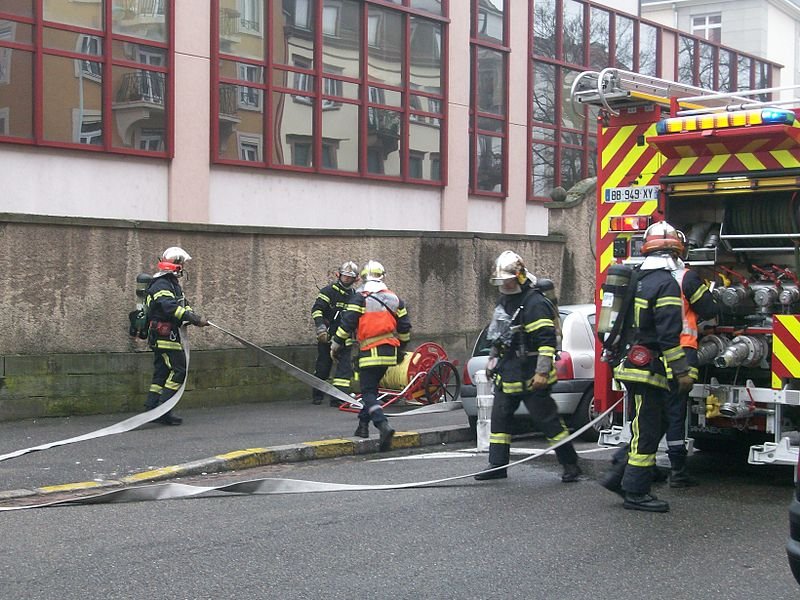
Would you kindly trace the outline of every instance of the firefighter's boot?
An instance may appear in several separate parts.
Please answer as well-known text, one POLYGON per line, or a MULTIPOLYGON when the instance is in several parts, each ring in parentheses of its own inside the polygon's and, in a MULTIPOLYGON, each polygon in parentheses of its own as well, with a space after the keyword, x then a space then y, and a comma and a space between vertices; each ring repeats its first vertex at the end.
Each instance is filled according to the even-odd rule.
POLYGON ((504 465, 496 465, 490 463, 485 471, 479 473, 474 476, 474 479, 480 481, 484 480, 501 479, 507 478, 507 468, 497 468, 504 465), (490 469, 497 469, 493 471, 490 469))
POLYGON ((660 500, 655 496, 649 493, 637 494, 625 492, 623 505, 625 509, 636 510, 651 512, 657 512, 661 513, 669 511, 669 505, 665 500, 660 500))
POLYGON ((628 454, 627 447, 615 452, 610 469, 603 474, 597 481, 601 486, 614 493, 624 496, 622 488, 622 481, 626 468, 628 454))
POLYGON ((364 438, 369 438, 369 421, 363 421, 359 420, 359 425, 355 431, 354 436, 364 438))
POLYGON ((386 419, 375 424, 380 433, 379 450, 381 452, 385 452, 391 450, 392 440, 395 433, 394 428, 393 430, 386 419))
POLYGON ((563 465, 563 471, 561 479, 563 483, 570 483, 579 481, 582 471, 577 463, 563 465))
POLYGON ((165 425, 173 426, 177 426, 182 424, 183 420, 181 417, 176 416, 172 414, 172 411, 169 411, 154 421, 165 425))
POLYGON ((675 487, 679 488, 684 487, 694 487, 700 483, 693 477, 689 476, 689 472, 685 463, 676 469, 674 465, 669 473, 669 487, 675 487))

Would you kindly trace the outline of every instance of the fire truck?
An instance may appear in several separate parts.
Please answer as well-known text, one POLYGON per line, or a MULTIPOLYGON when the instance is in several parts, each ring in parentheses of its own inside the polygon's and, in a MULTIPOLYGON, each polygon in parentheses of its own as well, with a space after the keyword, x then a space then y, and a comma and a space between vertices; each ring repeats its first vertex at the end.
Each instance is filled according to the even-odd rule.
MULTIPOLYGON (((640 262, 643 233, 650 224, 664 219, 685 233, 687 240, 686 264, 706 280, 721 307, 717 326, 699 340, 700 377, 690 393, 687 423, 687 443, 697 449, 741 447, 748 449, 748 463, 797 465, 800 420, 800 101, 771 101, 772 94, 784 88, 720 93, 613 68, 580 73, 572 85, 571 100, 577 109, 584 103, 597 118, 597 186, 596 267, 598 312, 603 281, 612 264, 640 262)), ((599 343, 595 364, 596 409, 603 411, 620 397, 599 343)), ((602 433, 600 443, 613 446, 630 439, 627 406, 614 427, 602 433)))

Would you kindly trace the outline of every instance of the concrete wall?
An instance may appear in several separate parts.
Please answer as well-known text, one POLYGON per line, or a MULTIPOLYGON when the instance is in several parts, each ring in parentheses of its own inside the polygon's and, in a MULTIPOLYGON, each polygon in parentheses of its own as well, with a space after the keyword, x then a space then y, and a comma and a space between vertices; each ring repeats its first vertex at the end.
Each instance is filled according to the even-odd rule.
MULTIPOLYGON (((311 371, 313 363, 311 306, 318 287, 327 283, 327 273, 346 259, 379 259, 387 269, 387 283, 407 301, 413 325, 412 346, 424 341, 442 342, 450 357, 463 362, 476 334, 489 318, 497 290, 487 284, 493 259, 508 247, 520 253, 534 272, 552 277, 560 287, 564 258, 565 238, 461 233, 344 231, 331 233, 308 230, 160 223, 0 214, 0 419, 140 409, 149 380, 151 357, 142 342, 128 338, 128 312, 134 309, 136 274, 154 271, 158 254, 169 245, 181 245, 193 256, 183 286, 192 305, 215 322, 311 371)), ((265 365, 263 358, 215 329, 191 330, 192 359, 186 405, 202 405, 311 395, 307 389, 265 365)))

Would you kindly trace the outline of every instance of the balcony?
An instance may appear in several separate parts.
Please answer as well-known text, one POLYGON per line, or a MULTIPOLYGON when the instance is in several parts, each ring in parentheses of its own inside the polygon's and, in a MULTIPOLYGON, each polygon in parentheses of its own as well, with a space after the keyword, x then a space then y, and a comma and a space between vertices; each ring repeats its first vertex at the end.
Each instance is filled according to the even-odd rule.
POLYGON ((121 77, 112 108, 118 133, 126 145, 133 145, 133 139, 136 131, 144 122, 149 127, 164 127, 165 115, 165 74, 151 71, 139 71, 126 73, 121 77))
POLYGON ((220 51, 230 53, 235 46, 241 42, 241 25, 240 12, 234 9, 226 8, 220 8, 219 25, 220 51))

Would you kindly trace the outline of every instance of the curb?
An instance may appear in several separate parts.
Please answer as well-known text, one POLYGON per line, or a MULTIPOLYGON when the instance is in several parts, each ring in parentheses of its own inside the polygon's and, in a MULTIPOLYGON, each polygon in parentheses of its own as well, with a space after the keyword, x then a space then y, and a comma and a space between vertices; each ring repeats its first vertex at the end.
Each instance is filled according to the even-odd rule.
MULTIPOLYGON (((238 450, 186 463, 140 472, 115 480, 88 481, 6 491, 0 491, 0 501, 24 497, 95 489, 100 490, 106 488, 150 482, 163 481, 176 478, 240 470, 262 466, 377 453, 379 449, 379 438, 366 439, 358 438, 342 438, 305 442, 297 444, 238 450)), ((406 449, 467 441, 471 439, 469 426, 453 425, 410 432, 397 431, 392 441, 392 450, 406 449)))

